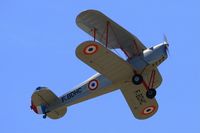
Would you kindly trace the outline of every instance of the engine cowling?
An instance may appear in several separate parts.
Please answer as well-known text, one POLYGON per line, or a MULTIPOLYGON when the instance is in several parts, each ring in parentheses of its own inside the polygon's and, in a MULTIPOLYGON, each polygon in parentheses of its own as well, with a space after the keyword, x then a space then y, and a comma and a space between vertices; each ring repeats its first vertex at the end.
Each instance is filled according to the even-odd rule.
POLYGON ((149 64, 152 64, 158 66, 160 64, 168 57, 167 52, 167 48, 166 44, 161 44, 157 45, 151 48, 147 49, 143 51, 144 60, 149 64))

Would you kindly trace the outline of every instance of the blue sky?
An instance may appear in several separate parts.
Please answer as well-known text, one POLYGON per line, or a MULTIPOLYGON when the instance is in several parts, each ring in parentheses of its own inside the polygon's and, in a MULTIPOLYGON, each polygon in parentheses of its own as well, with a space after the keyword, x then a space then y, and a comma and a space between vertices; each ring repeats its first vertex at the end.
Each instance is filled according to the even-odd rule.
POLYGON ((0 0, 0 7, 0 76, 1 92, 0 97, 1 105, 0 122, 1 131, 5 133, 18 132, 27 132, 31 133, 40 132, 72 132, 76 133, 85 132, 90 133, 114 132, 118 133, 125 132, 129 133, 136 132, 144 133, 149 132, 159 133, 178 132, 186 133, 200 131, 199 121, 200 107, 200 90, 199 86, 200 78, 199 44, 200 26, 200 2, 197 0, 161 0, 163 1, 155 0, 150 1, 142 0, 138 1, 132 0, 88 1, 78 0, 75 1, 65 0, 56 1, 52 0, 17 0, 0 0), (148 47, 150 47, 163 41, 163 34, 167 35, 170 45, 170 57, 159 68, 164 80, 162 84, 158 90, 157 99, 159 103, 159 109, 157 113, 149 119, 141 121, 134 118, 120 91, 116 91, 68 108, 66 116, 58 120, 42 119, 42 116, 37 115, 29 109, 31 95, 35 88, 39 86, 47 86, 53 90, 57 95, 61 95, 91 76, 96 72, 76 58, 75 53, 76 47, 82 42, 91 38, 77 27, 75 23, 76 17, 82 10, 93 9, 99 10, 108 16, 135 35, 148 47))

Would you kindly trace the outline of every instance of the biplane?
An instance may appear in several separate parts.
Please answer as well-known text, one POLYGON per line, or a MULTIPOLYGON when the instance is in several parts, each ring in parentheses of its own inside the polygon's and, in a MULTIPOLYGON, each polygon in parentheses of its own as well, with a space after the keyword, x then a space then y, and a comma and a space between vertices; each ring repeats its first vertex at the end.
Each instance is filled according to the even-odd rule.
POLYGON ((57 119, 63 117, 67 111, 67 107, 110 92, 120 89, 133 115, 138 119, 147 119, 156 113, 158 109, 158 104, 155 97, 156 95, 156 90, 160 85, 162 81, 161 75, 157 67, 168 57, 168 49, 169 45, 166 39, 161 43, 149 48, 145 47, 141 41, 135 36, 116 23, 99 11, 93 10, 86 10, 79 14, 76 19, 76 24, 84 31, 93 37, 90 41, 86 41, 80 44, 76 49, 76 55, 79 59, 98 72, 71 91, 59 97, 54 94, 51 90, 46 87, 38 87, 31 96, 31 109, 38 114, 43 114, 43 118, 48 117, 52 119, 57 119), (122 58, 111 50, 120 49, 125 55, 127 59, 122 58))

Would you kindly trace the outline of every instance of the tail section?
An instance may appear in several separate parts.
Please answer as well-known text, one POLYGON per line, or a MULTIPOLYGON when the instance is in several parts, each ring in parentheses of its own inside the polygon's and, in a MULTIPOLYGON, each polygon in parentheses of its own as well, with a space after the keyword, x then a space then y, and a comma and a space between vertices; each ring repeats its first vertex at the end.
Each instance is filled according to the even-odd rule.
POLYGON ((60 118, 65 115, 65 114, 67 111, 67 107, 65 106, 58 106, 56 105, 60 105, 61 101, 60 100, 52 91, 45 87, 38 87, 34 93, 32 94, 31 101, 31 108, 35 113, 40 114, 44 114, 43 118, 47 118, 45 117, 47 116, 52 119, 56 119, 60 118), (53 108, 51 107, 56 107, 51 110, 49 110, 49 108, 53 108))
POLYGON ((41 104, 42 105, 36 106, 33 102, 32 100, 31 102, 31 108, 35 113, 40 114, 45 114, 46 112, 46 106, 41 104))

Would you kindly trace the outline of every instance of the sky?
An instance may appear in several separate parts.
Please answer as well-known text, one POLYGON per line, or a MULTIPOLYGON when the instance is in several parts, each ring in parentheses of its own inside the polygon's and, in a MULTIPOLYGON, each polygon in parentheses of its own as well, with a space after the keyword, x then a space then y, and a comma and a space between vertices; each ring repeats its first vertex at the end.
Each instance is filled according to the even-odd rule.
POLYGON ((70 0, 61 0, 57 1, 53 0, 0 0, 0 83, 1 87, 0 100, 1 105, 0 118, 0 128, 2 133, 22 133, 27 132, 32 133, 39 132, 54 133, 52 132, 95 133, 111 132, 114 133, 138 133, 152 133, 177 133, 200 132, 200 89, 199 85, 200 79, 199 43, 200 27, 200 0, 153 0, 149 1, 143 0, 103 0, 99 1, 89 0, 78 0, 74 1, 70 0), (81 12, 90 9, 94 9, 102 12, 129 31, 135 35, 148 47, 153 46, 163 41, 163 34, 167 35, 170 46, 170 53, 169 58, 158 67, 163 77, 163 81, 157 92, 157 98, 159 105, 159 111, 152 117, 145 120, 138 120, 134 118, 124 98, 119 90, 84 102, 73 106, 69 107, 66 115, 62 118, 58 120, 44 119, 30 110, 30 100, 32 94, 36 87, 41 86, 47 86, 59 96, 65 93, 91 76, 96 73, 93 69, 86 65, 75 56, 75 49, 82 41, 93 39, 76 26, 75 21, 76 16, 81 12))

